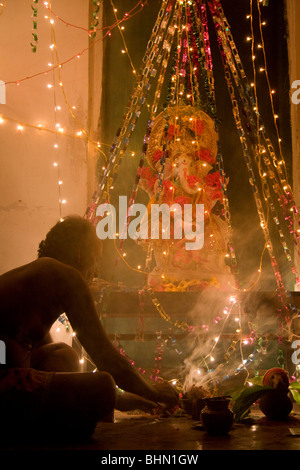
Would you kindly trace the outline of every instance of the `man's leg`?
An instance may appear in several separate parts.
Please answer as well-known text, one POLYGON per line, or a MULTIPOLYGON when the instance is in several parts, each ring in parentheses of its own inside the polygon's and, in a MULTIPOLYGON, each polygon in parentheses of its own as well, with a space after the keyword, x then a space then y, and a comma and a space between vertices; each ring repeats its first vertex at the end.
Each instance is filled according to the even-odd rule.
POLYGON ((40 440, 44 443, 53 440, 57 442, 85 438, 89 437, 94 431, 97 422, 113 412, 116 401, 116 385, 110 374, 102 372, 64 373, 55 373, 39 371, 32 369, 3 369, 0 373, 0 414, 1 418, 0 439, 16 440, 29 440, 29 442, 40 440))
POLYGON ((43 425, 56 435, 59 429, 65 430, 64 435, 79 436, 92 434, 98 420, 113 421, 114 409, 116 402, 116 385, 110 374, 99 372, 80 372, 79 356, 76 351, 65 343, 59 343, 48 343, 38 348, 32 352, 30 366, 37 370, 51 372, 55 372, 50 385, 46 408, 43 418, 43 425))
POLYGON ((97 423, 113 413, 116 403, 116 385, 111 375, 104 372, 83 372, 81 373, 55 373, 50 383, 43 419, 43 425, 55 436, 62 431, 63 437, 79 437, 91 435, 93 432, 97 423))
POLYGON ((62 342, 56 343, 51 342, 35 349, 32 351, 30 359, 30 365, 33 369, 45 371, 68 372, 79 372, 80 368, 79 357, 75 349, 62 342))

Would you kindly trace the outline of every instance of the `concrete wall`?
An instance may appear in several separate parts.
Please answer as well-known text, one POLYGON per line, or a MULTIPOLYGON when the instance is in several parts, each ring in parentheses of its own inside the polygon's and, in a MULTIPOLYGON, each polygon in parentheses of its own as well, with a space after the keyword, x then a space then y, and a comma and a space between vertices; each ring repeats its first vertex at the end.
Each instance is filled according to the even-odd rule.
POLYGON ((95 184, 95 164, 97 152, 94 142, 98 134, 98 116, 100 109, 102 69, 102 43, 97 33, 95 45, 91 44, 88 32, 63 23, 56 15, 70 24, 89 29, 94 2, 86 0, 73 0, 55 1, 51 3, 53 24, 49 20, 51 13, 45 7, 43 2, 38 2, 37 29, 38 40, 36 54, 31 49, 32 20, 32 0, 12 0, 4 5, 0 19, 0 80, 6 82, 6 104, 0 104, 0 218, 0 273, 35 259, 38 244, 52 225, 65 215, 76 213, 83 216, 95 184), (52 68, 48 64, 56 65, 71 59, 61 67, 47 73, 52 68), (63 133, 55 131, 58 124, 63 128, 63 133), (80 130, 84 131, 81 138, 77 134, 80 130), (50 48, 51 44, 55 44, 57 55, 54 48, 50 48), (22 125, 23 130, 18 130, 17 125, 22 125), (19 85, 10 83, 19 80, 19 85), (52 166, 55 161, 59 166, 52 166), (59 204, 64 199, 67 203, 59 204), (89 135, 89 142, 85 133, 89 135))

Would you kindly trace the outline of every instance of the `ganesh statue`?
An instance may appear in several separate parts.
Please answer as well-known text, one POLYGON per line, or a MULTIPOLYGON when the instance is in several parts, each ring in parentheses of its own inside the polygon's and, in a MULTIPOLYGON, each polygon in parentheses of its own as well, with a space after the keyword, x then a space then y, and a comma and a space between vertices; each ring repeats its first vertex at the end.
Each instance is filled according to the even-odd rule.
POLYGON ((211 287, 229 290, 233 287, 235 281, 227 262, 228 255, 227 251, 229 236, 228 224, 224 216, 223 189, 228 181, 221 181, 216 162, 218 151, 218 138, 213 120, 204 112, 191 106, 178 106, 167 108, 155 118, 149 139, 146 158, 148 166, 141 167, 139 185, 149 196, 149 200, 146 214, 147 220, 146 228, 147 236, 141 232, 138 242, 149 252, 153 253, 155 265, 148 275, 148 283, 153 289, 165 291, 178 291, 195 290, 205 287, 211 287), (162 207, 169 208, 169 217, 164 224, 163 218, 153 219, 154 210, 162 207))

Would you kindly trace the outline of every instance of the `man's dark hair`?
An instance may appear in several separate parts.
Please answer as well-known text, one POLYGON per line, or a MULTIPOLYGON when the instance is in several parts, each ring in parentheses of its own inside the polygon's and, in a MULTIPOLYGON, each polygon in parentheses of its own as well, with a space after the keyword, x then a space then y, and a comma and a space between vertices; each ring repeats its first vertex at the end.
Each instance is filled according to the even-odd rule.
POLYGON ((50 257, 76 268, 81 271, 86 269, 101 260, 102 244, 96 233, 95 228, 88 220, 76 215, 66 217, 51 228, 44 240, 40 242, 38 250, 38 258, 46 257, 50 257))

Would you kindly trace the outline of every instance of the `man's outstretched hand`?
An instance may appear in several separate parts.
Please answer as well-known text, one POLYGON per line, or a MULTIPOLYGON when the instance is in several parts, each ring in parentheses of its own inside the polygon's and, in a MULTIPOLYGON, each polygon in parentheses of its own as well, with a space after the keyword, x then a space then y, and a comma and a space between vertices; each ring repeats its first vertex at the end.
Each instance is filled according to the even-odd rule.
POLYGON ((159 403, 164 403, 167 408, 168 409, 172 409, 176 407, 179 403, 179 395, 175 388, 166 381, 162 381, 164 382, 158 382, 154 384, 154 388, 157 395, 156 401, 159 403))
POLYGON ((117 402, 115 408, 120 411, 127 411, 138 410, 151 413, 158 408, 158 404, 152 401, 146 399, 138 395, 123 391, 119 391, 117 395, 117 402))

